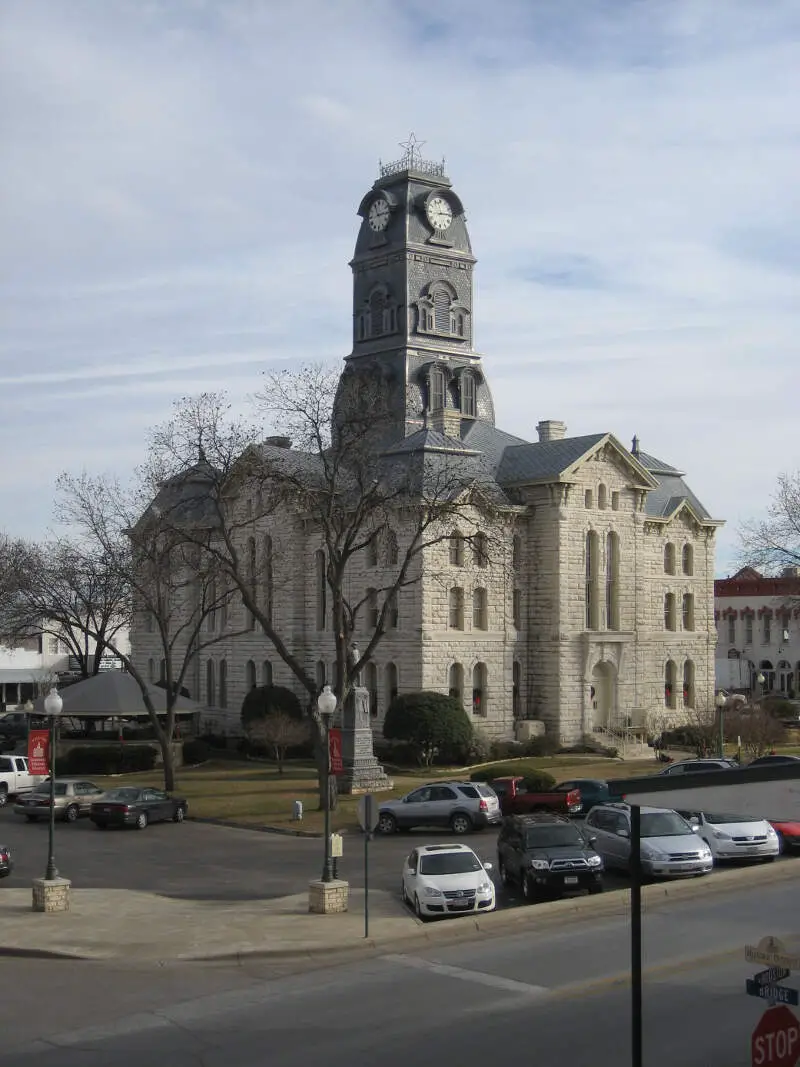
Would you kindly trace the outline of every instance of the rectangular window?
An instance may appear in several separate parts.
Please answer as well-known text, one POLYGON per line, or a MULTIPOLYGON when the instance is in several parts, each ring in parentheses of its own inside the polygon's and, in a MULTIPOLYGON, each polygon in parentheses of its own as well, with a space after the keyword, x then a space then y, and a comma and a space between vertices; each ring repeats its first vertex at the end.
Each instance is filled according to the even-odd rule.
POLYGON ((468 417, 476 417, 477 412, 476 405, 476 385, 474 376, 469 373, 464 373, 461 379, 461 390, 462 414, 468 417))
POLYGON ((513 613, 513 624, 516 630, 522 630, 522 617, 521 594, 521 590, 516 587, 513 591, 512 609, 513 613))
POLYGON ((464 630, 464 610, 463 589, 457 588, 451 588, 449 595, 449 625, 452 630, 464 630))
POLYGON ((677 629, 676 620, 675 594, 671 593, 667 593, 664 598, 664 625, 666 630, 673 631, 677 629))
POLYGON ((377 591, 372 588, 367 590, 367 607, 366 616, 368 628, 373 630, 377 627, 379 614, 378 606, 377 591))
POLYGON ((728 617, 727 626, 728 635, 727 640, 729 644, 734 645, 736 641, 736 621, 733 615, 728 617))
POLYGON ((684 594, 682 604, 682 613, 683 629, 686 631, 693 631, 695 627, 694 612, 694 598, 692 594, 684 594))
POLYGON ((488 624, 487 591, 485 588, 475 588, 473 595, 473 628, 479 630, 488 630, 488 624))
POLYGON ((388 629, 397 629, 399 624, 399 614, 397 593, 389 599, 388 620, 388 629))
POLYGON ((752 614, 747 614, 745 617, 745 645, 752 645, 753 641, 753 618, 752 614))
POLYGON ((57 655, 59 652, 59 641, 57 637, 48 637, 48 648, 49 654, 53 655, 57 655))
POLYGON ((771 618, 769 614, 765 614, 763 618, 763 636, 762 640, 763 644, 769 644, 771 641, 771 618))

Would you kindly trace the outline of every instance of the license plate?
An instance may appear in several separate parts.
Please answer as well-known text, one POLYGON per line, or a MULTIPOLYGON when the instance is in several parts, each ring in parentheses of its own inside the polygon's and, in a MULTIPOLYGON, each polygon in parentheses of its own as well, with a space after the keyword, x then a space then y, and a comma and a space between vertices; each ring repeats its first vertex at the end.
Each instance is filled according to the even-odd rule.
POLYGON ((572 875, 568 875, 564 877, 564 883, 568 885, 573 885, 578 884, 579 880, 578 876, 572 875))

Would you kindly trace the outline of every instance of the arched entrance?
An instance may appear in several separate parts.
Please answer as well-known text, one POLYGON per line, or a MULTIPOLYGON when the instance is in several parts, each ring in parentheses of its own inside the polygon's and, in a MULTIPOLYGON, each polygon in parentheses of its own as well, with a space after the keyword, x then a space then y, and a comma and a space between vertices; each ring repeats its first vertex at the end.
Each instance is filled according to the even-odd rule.
POLYGON ((594 667, 591 679, 592 708, 591 713, 591 725, 593 731, 606 730, 612 725, 615 719, 616 707, 616 672, 614 667, 609 661, 600 661, 594 667))

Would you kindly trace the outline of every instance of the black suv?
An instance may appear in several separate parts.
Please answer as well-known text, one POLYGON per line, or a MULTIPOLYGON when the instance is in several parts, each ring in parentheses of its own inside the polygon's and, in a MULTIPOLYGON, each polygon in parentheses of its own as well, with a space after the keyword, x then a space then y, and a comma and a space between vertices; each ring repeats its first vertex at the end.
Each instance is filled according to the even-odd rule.
POLYGON ((603 860, 592 848, 592 838, 585 837, 579 827, 565 818, 547 812, 505 817, 498 838, 498 873, 504 885, 519 884, 526 900, 531 901, 548 897, 562 897, 568 890, 587 889, 592 894, 603 892, 603 860))

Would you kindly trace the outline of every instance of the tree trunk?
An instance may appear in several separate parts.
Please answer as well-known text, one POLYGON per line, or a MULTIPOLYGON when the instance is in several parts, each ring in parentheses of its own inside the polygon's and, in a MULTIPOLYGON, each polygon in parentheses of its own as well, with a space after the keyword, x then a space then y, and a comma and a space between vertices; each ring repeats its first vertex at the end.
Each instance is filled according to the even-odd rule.
MULTIPOLYGON (((326 802, 325 793, 325 775, 326 763, 329 759, 329 752, 326 745, 325 729, 316 717, 313 721, 314 725, 315 745, 315 760, 318 771, 318 791, 319 801, 318 810, 324 811, 326 802)), ((338 803, 338 792, 335 775, 331 774, 327 777, 329 782, 328 795, 328 804, 331 811, 336 810, 338 803)))
POLYGON ((163 728, 155 716, 153 720, 157 738, 162 755, 163 765, 164 789, 168 792, 174 791, 175 787, 175 773, 173 753, 170 734, 163 728))

